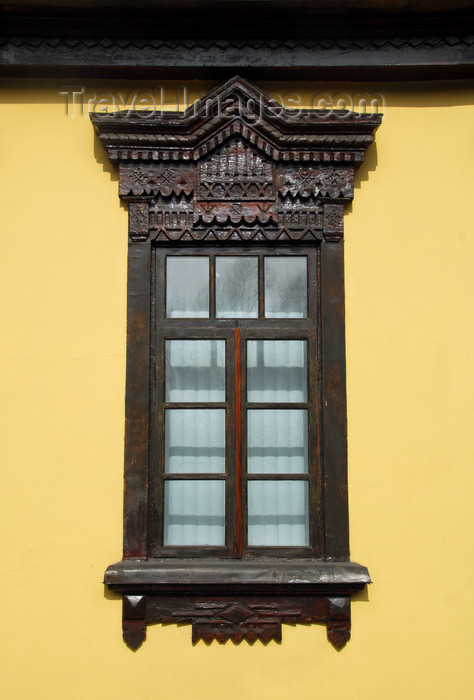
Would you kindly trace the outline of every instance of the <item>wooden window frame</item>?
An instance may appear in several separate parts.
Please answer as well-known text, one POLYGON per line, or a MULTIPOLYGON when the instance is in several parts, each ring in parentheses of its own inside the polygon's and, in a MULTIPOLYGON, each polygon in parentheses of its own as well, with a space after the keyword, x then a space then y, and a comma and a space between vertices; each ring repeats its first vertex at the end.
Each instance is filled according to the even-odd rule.
MULTIPOLYGON (((151 427, 153 435, 150 445, 149 557, 205 558, 211 556, 230 557, 235 559, 277 557, 321 559, 323 554, 321 511, 319 507, 321 487, 319 417, 321 400, 320 393, 320 345, 318 336, 319 260, 319 249, 313 246, 263 245, 234 246, 156 246, 152 252, 152 267, 157 270, 155 277, 156 312, 151 321, 152 347, 151 355, 153 384, 151 416, 156 416, 151 427), (164 473, 164 410, 181 406, 177 403, 168 404, 165 399, 164 345, 168 339, 226 339, 227 401, 216 406, 227 409, 229 416, 226 445, 227 463, 231 468, 224 477, 231 483, 226 495, 226 546, 219 549, 215 547, 172 547, 162 545, 163 530, 162 505, 163 501, 162 482, 167 478, 164 473), (246 400, 246 341, 260 339, 301 339, 307 342, 307 373, 308 397, 305 403, 286 403, 278 408, 303 408, 308 411, 310 455, 308 475, 268 475, 263 479, 308 480, 310 496, 310 545, 303 547, 250 547, 245 540, 247 510, 246 505, 246 487, 249 480, 262 479, 261 475, 249 475, 245 467, 246 457, 246 412, 253 408, 272 408, 277 404, 261 402, 255 405, 246 400), (168 255, 197 255, 206 257, 229 256, 251 256, 259 259, 259 309, 257 318, 220 318, 215 315, 215 293, 213 282, 213 263, 210 264, 210 318, 166 318, 165 306, 166 272, 166 259, 168 255), (264 314, 264 259, 269 256, 286 257, 296 255, 305 258, 307 263, 307 289, 308 311, 306 318, 266 318, 264 314), (240 501, 235 513, 235 498, 240 501), (233 500, 229 491, 236 492, 233 500), (238 430, 239 439, 234 438, 238 430)), ((207 474, 193 478, 224 478, 216 475, 207 474)))
POLYGON ((343 206, 352 200, 354 170, 359 166, 381 120, 380 116, 306 110, 295 117, 289 112, 281 112, 265 94, 239 77, 210 92, 197 108, 191 107, 187 112, 162 114, 129 112, 91 115, 96 131, 112 162, 119 164, 119 194, 129 207, 127 358, 125 454, 124 559, 108 567, 104 579, 109 588, 123 594, 123 636, 129 646, 136 649, 145 638, 148 622, 191 622, 193 640, 281 640, 281 622, 325 622, 329 640, 340 649, 350 638, 350 598, 371 580, 366 568, 349 560, 345 370, 343 206), (202 249, 211 244, 217 250, 298 250, 312 246, 317 257, 318 427, 320 434, 320 541, 318 555, 302 556, 291 550, 277 557, 260 550, 248 558, 176 556, 153 556, 149 526, 154 487, 151 482, 155 434, 154 419, 154 322, 157 312, 155 253, 160 247, 202 249), (258 119, 253 111, 258 105, 258 119))

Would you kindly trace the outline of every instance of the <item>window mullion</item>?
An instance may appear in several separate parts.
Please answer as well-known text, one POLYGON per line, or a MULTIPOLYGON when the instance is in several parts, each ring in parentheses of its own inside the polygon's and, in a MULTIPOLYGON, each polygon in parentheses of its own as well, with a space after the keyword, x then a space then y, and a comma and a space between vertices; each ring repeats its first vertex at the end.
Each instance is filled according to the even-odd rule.
POLYGON ((209 257, 210 261, 209 272, 209 287, 210 293, 209 297, 210 311, 210 318, 213 319, 216 317, 216 305, 215 282, 215 254, 211 253, 209 257))
POLYGON ((242 455, 242 373, 241 350, 241 332, 239 328, 234 329, 234 352, 235 374, 235 527, 236 531, 235 550, 235 554, 236 558, 241 558, 243 549, 242 496, 242 463, 241 459, 242 455))
POLYGON ((265 316, 265 298, 264 291, 265 287, 264 274, 264 258, 262 254, 259 255, 258 280, 258 315, 259 319, 263 319, 265 316))

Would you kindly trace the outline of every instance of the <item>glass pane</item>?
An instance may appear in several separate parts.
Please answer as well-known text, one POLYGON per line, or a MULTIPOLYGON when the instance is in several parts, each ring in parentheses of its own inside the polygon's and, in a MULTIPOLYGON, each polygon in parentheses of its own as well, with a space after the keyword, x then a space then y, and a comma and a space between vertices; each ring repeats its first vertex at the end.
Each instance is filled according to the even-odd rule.
POLYGON ((266 410, 248 410, 248 458, 247 467, 249 473, 274 474, 306 473, 308 469, 307 426, 307 411, 303 409, 284 410, 276 409, 266 410))
POLYGON ((306 481, 248 481, 248 546, 309 546, 309 519, 308 486, 306 481))
POLYGON ((305 402, 307 398, 306 340, 263 340, 261 341, 247 341, 247 360, 248 402, 305 402))
POLYGON ((166 340, 166 402, 225 402, 225 340, 166 340))
POLYGON ((216 256, 216 317, 221 318, 258 318, 258 258, 247 256, 216 256))
POLYGON ((173 409, 166 410, 165 421, 165 473, 225 473, 225 409, 173 409))
POLYGON ((182 480, 178 481, 165 481, 164 502, 164 546, 183 546, 206 545, 223 546, 225 542, 225 482, 221 480, 182 480))
POLYGON ((168 318, 209 318, 209 258, 201 256, 167 256, 166 281, 166 314, 168 318))
POLYGON ((307 258, 303 256, 293 256, 275 257, 264 257, 265 299, 265 317, 270 318, 303 318, 307 316, 307 258))

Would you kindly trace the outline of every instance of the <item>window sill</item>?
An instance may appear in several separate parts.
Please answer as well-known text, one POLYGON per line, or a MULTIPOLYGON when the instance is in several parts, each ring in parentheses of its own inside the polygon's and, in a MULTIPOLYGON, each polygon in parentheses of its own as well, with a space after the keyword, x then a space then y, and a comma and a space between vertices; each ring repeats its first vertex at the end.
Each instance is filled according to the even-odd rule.
POLYGON ((236 642, 243 640, 281 641, 281 624, 320 622, 327 624, 328 638, 336 648, 342 648, 350 637, 350 597, 371 581, 367 568, 351 561, 290 560, 280 559, 256 560, 238 560, 128 559, 109 566, 105 574, 105 582, 111 590, 122 593, 124 602, 123 627, 124 640, 135 649, 145 640, 147 623, 192 623, 192 642, 231 639, 236 642))
POLYGON ((371 581, 367 568, 354 562, 329 562, 317 560, 307 560, 303 561, 274 559, 264 560, 227 560, 203 559, 187 560, 166 558, 143 560, 131 559, 121 561, 108 567, 105 574, 105 582, 112 591, 124 592, 132 589, 164 591, 171 589, 175 591, 192 586, 208 587, 213 586, 264 588, 284 587, 299 588, 308 592, 334 591, 357 592, 371 581))

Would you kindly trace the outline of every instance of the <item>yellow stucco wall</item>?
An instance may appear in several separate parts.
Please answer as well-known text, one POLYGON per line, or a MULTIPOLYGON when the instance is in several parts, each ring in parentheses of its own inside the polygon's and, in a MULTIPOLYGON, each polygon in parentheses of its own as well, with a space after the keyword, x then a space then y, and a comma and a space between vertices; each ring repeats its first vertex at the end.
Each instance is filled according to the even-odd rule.
MULTIPOLYGON (((1 628, 1 700, 34 699, 166 700, 330 698, 465 700, 472 698, 472 595, 474 336, 474 235, 472 221, 474 142, 474 84, 373 85, 362 88, 384 94, 385 118, 358 176, 354 202, 345 219, 350 510, 352 559, 368 566, 375 583, 353 603, 353 639, 340 654, 328 644, 323 626, 284 626, 282 644, 192 646, 189 626, 151 626, 144 646, 134 654, 121 641, 121 601, 101 586, 104 568, 121 557, 127 214, 117 198, 117 175, 107 162, 87 117, 68 117, 56 83, 3 82, 0 88, 0 235, 2 489, 1 628)), ((354 92, 359 86, 261 85, 269 90, 292 90, 307 99, 319 90, 354 92)), ((100 90, 136 89, 105 82, 100 90)))

